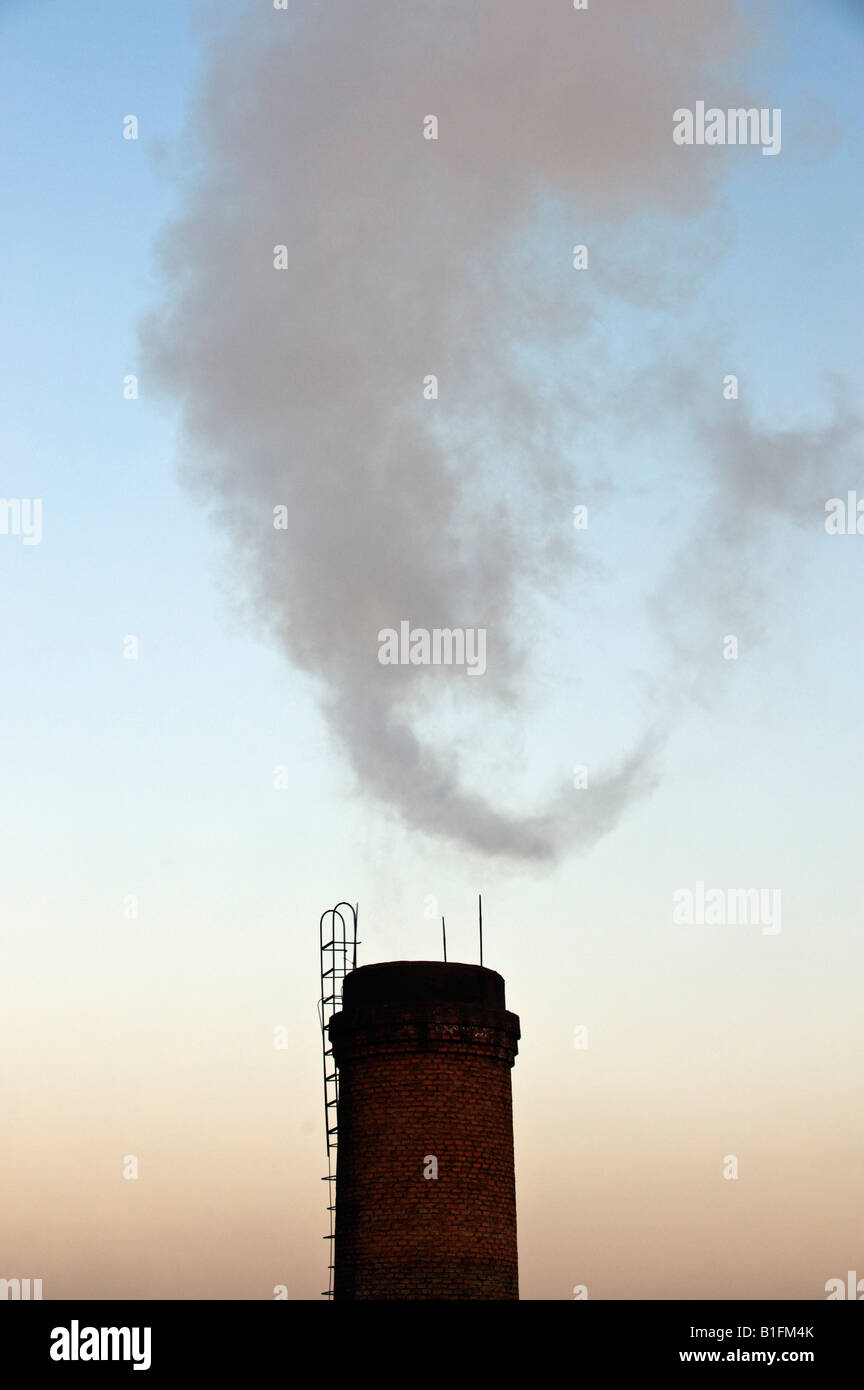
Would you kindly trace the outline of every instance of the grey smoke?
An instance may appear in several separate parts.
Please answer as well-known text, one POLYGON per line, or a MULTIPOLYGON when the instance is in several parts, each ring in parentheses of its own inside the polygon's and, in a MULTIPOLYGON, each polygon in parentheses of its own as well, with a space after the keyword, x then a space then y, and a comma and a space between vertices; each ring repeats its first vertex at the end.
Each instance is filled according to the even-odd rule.
MULTIPOLYGON (((772 430, 757 428, 740 402, 724 403, 692 420, 694 444, 710 485, 704 505, 693 514, 691 534, 681 545, 650 605, 657 626, 674 655, 682 694, 695 695, 702 680, 705 651, 717 652, 723 634, 731 633, 750 646, 762 637, 767 613, 767 594, 775 568, 782 571, 784 542, 790 525, 807 530, 816 542, 824 533, 825 502, 831 495, 845 494, 849 479, 856 476, 863 422, 842 381, 832 381, 831 417, 824 425, 772 430)), ((696 398, 699 384, 685 371, 674 382, 675 395, 696 398)))
POLYGON ((605 275, 607 292, 639 304, 676 292, 681 229, 713 207, 719 164, 702 160, 683 167, 671 137, 671 93, 711 91, 718 104, 748 97, 725 73, 751 39, 732 0, 701 6, 634 0, 575 13, 563 0, 450 0, 416 5, 400 0, 294 0, 288 13, 250 3, 213 42, 188 138, 196 156, 183 176, 181 212, 162 245, 163 300, 142 329, 146 368, 181 405, 185 474, 231 537, 239 575, 264 627, 296 667, 314 675, 335 741, 356 774, 359 791, 395 811, 406 824, 491 855, 546 861, 609 832, 632 801, 653 787, 663 728, 653 723, 617 767, 593 777, 590 797, 563 789, 538 813, 504 811, 464 783, 447 738, 419 732, 439 701, 478 701, 490 719, 519 717, 531 671, 530 632, 538 596, 554 594, 573 567, 559 537, 580 482, 572 448, 585 422, 621 403, 601 364, 574 392, 565 367, 568 350, 594 333, 602 343, 602 298, 569 268, 571 243, 602 245, 602 229, 614 227, 618 251, 605 275), (485 627, 491 668, 481 681, 419 667, 382 668, 377 661, 377 632, 406 618, 421 627, 485 627), (670 252, 646 269, 642 232, 651 219, 668 224, 670 252), (430 372, 439 377, 441 400, 423 401, 421 383, 430 372), (427 113, 439 119, 439 140, 421 138, 427 113), (273 247, 288 246, 289 269, 273 270, 273 247), (273 507, 288 508, 288 530, 273 530, 273 507), (630 261, 620 252, 633 226, 630 261))

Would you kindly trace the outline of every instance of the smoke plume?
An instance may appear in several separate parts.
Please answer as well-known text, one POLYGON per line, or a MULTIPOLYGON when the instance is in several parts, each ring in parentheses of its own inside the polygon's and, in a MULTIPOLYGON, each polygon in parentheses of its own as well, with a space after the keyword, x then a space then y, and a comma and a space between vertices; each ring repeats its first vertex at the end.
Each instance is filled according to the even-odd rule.
POLYGON ((142 329, 148 370, 180 404, 186 475, 231 537, 238 573, 265 628, 296 667, 315 676, 334 740, 355 772, 359 791, 395 811, 407 825, 491 855, 546 861, 609 832, 631 801, 654 785, 662 729, 651 725, 617 766, 593 777, 590 801, 565 789, 538 812, 504 810, 465 783, 445 730, 428 731, 438 706, 518 720, 531 676, 530 630, 537 607, 573 570, 560 532, 581 479, 573 448, 584 425, 606 410, 625 410, 599 356, 574 390, 567 357, 592 335, 603 344, 603 295, 634 304, 671 294, 690 272, 680 239, 715 204, 718 162, 682 160, 670 137, 672 107, 705 91, 745 95, 725 74, 752 40, 733 0, 699 6, 632 0, 576 11, 563 0, 438 0, 293 0, 287 12, 252 4, 211 42, 203 89, 189 126, 190 161, 181 185, 181 211, 161 246, 162 303, 142 329), (478 681, 458 670, 378 664, 378 633, 404 619, 421 628, 486 628, 490 668, 478 681), (598 273, 590 285, 570 265, 573 242, 590 243, 598 273), (669 228, 648 275, 642 230, 653 222, 669 228), (615 238, 614 265, 602 262, 603 230, 615 238), (438 400, 424 398, 424 380, 438 379, 438 400), (286 269, 273 266, 282 245, 286 269))

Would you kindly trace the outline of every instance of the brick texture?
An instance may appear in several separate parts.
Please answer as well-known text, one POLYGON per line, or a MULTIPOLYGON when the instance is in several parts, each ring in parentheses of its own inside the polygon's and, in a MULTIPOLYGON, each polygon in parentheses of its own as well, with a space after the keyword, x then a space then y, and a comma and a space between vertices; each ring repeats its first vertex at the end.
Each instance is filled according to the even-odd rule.
POLYGON ((433 963, 427 989, 416 989, 425 962, 365 967, 354 973, 355 990, 346 987, 343 1010, 332 1019, 329 1031, 340 1078, 334 1290, 336 1300, 513 1300, 518 1298, 515 1189, 510 1071, 517 1051, 519 1020, 504 1008, 503 980, 479 967, 433 963), (361 977, 364 971, 378 971, 365 993, 361 977), (437 1160, 437 1178, 423 1175, 434 1170, 429 1158, 437 1160), (492 1000, 489 985, 500 987, 492 1000))

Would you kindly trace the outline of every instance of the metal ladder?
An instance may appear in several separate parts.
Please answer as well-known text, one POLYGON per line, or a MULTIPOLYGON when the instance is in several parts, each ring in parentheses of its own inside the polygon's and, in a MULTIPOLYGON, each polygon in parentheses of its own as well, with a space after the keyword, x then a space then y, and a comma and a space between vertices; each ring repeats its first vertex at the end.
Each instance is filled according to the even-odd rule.
POLYGON ((319 1022, 321 1027, 324 1088, 324 1110, 328 1173, 322 1180, 328 1182, 329 1233, 322 1238, 331 1242, 328 1266, 328 1290, 322 1292, 322 1296, 333 1299, 335 1219, 335 1190, 338 1138, 338 1106, 339 1092, 338 1071, 329 1042, 327 1029, 331 1018, 341 1009, 344 977, 357 966, 357 928, 360 906, 341 902, 322 914, 319 923, 321 991, 318 1007, 319 1022))

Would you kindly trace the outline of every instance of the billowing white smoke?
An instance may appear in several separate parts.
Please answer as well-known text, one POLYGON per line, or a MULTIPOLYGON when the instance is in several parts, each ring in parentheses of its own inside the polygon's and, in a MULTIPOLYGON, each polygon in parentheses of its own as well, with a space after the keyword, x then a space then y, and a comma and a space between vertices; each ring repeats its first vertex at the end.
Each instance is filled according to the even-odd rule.
POLYGON ((148 368, 181 403, 188 470, 233 539, 239 572, 263 620, 293 663, 320 678, 323 708, 365 795, 377 798, 414 826, 488 853, 542 861, 609 831, 634 796, 650 789, 656 734, 650 730, 617 768, 593 779, 590 801, 565 789, 539 814, 505 812, 462 783, 447 739, 417 732, 440 698, 511 716, 519 710, 531 657, 518 635, 535 596, 552 592, 572 560, 560 543, 560 523, 578 490, 571 450, 584 419, 613 399, 616 381, 567 382, 567 349, 595 326, 603 290, 638 302, 648 295, 637 230, 629 261, 626 230, 653 218, 684 229, 711 204, 718 162, 683 160, 671 139, 671 109, 709 89, 723 99, 722 64, 750 41, 733 1, 623 0, 577 12, 564 0, 294 0, 285 12, 257 1, 212 44, 203 92, 188 134, 198 157, 184 187, 182 210, 163 247, 164 302, 143 327, 148 368), (379 665, 377 634, 407 618, 418 628, 484 628, 488 635, 488 674, 472 682, 461 671, 379 665), (599 265, 594 290, 569 266, 571 243, 616 230, 614 269, 599 265), (423 399, 423 378, 436 374, 441 399, 423 399), (438 118, 438 140, 423 139, 424 117, 438 118), (274 269, 274 247, 287 247, 287 269, 274 269), (286 528, 273 529, 273 508, 285 504, 286 528))

